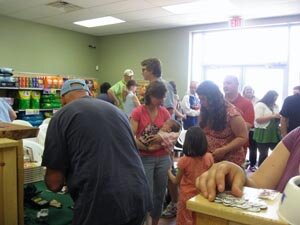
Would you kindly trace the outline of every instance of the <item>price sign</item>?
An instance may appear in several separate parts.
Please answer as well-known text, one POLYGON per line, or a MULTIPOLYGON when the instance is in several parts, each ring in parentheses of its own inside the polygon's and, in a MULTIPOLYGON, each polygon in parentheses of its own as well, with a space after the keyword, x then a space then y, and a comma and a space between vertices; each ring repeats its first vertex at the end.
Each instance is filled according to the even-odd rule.
POLYGON ((38 109, 26 109, 25 111, 25 115, 36 115, 40 113, 40 110, 38 109))
POLYGON ((50 88, 52 89, 44 89, 43 92, 45 94, 56 94, 59 89, 54 89, 50 88))

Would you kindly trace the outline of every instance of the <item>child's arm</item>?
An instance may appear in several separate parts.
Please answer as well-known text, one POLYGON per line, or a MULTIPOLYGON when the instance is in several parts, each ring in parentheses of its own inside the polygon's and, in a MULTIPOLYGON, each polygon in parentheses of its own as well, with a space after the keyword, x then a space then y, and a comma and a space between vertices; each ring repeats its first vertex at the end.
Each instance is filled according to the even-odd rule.
POLYGON ((136 95, 134 95, 133 98, 133 102, 135 106, 136 107, 140 106, 140 102, 136 95))
POLYGON ((213 164, 214 162, 214 159, 212 153, 208 152, 203 156, 204 163, 208 170, 213 164))
POLYGON ((171 167, 168 171, 168 176, 170 180, 173 184, 179 184, 183 176, 183 172, 182 170, 178 168, 177 171, 176 176, 173 175, 171 167))
POLYGON ((126 99, 126 95, 127 97, 128 92, 127 88, 123 88, 122 93, 122 98, 124 102, 126 99))

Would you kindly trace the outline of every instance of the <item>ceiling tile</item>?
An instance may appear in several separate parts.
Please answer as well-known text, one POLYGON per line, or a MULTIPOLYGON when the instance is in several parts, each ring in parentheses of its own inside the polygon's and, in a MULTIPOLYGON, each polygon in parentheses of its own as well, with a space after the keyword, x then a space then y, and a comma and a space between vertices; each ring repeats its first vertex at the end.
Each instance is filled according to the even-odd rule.
POLYGON ((88 8, 92 7, 99 6, 107 4, 109 4, 120 1, 121 0, 66 0, 67 2, 80 6, 84 8, 88 8))
POLYGON ((73 22, 81 21, 82 20, 86 20, 99 17, 106 16, 96 13, 90 9, 84 9, 82 10, 75 11, 68 13, 64 13, 57 16, 46 17, 44 18, 39 18, 38 21, 45 23, 49 22, 50 23, 54 23, 67 22, 71 24, 73 24, 73 22))
POLYGON ((149 8, 153 8, 153 6, 145 1, 139 0, 123 0, 125 1, 121 1, 110 4, 105 5, 91 8, 92 11, 96 12, 105 13, 106 15, 110 15, 127 12, 139 10, 149 8))
POLYGON ((0 14, 7 15, 9 16, 12 13, 17 12, 22 10, 31 8, 32 7, 36 7, 40 5, 45 5, 54 0, 28 0, 24 1, 16 0, 3 0, 1 1, 0 2, 0 14))
POLYGON ((173 14, 159 7, 155 7, 157 8, 141 9, 143 10, 133 11, 125 13, 116 14, 115 16, 126 21, 131 21, 144 19, 160 17, 171 15, 173 14))
POLYGON ((64 12, 57 8, 51 7, 45 5, 41 5, 43 6, 40 6, 24 9, 15 13, 13 13, 9 16, 15 17, 21 19, 29 20, 33 20, 39 18, 47 17, 56 15, 63 14, 63 13, 64 12))
POLYGON ((195 2, 195 0, 194 1, 192 0, 145 0, 148 2, 156 6, 166 6, 180 4, 184 3, 195 2))
POLYGON ((197 13, 190 13, 174 14, 162 8, 164 6, 194 2, 190 0, 63 0, 82 7, 83 9, 67 13, 65 13, 55 8, 45 5, 56 0, 0 0, 0 15, 4 15, 16 18, 30 21, 79 32, 94 35, 104 35, 126 33, 148 30, 160 29, 185 26, 226 21, 231 17, 235 15, 239 15, 246 19, 264 18, 268 17, 292 15, 300 15, 300 0, 203 0, 197 0, 201 3, 201 7, 196 10, 197 13), (85 28, 73 24, 73 22, 83 20, 102 17, 104 16, 112 16, 128 21, 122 24, 93 28, 85 28), (228 8, 219 6, 227 2, 228 8))

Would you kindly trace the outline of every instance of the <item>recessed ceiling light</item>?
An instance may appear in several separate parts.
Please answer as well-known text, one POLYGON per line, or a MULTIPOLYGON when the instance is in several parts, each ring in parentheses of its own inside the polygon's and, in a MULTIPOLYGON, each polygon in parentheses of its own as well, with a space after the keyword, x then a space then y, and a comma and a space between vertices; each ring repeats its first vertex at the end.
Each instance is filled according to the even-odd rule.
POLYGON ((126 22, 122 20, 114 17, 108 16, 106 17, 97 18, 88 20, 74 22, 74 24, 86 27, 95 27, 109 25, 121 23, 126 22))
POLYGON ((164 9, 175 14, 195 13, 204 11, 212 9, 215 10, 218 8, 224 9, 228 9, 233 7, 233 4, 228 0, 200 0, 202 1, 198 1, 187 3, 179 4, 161 7, 164 9))

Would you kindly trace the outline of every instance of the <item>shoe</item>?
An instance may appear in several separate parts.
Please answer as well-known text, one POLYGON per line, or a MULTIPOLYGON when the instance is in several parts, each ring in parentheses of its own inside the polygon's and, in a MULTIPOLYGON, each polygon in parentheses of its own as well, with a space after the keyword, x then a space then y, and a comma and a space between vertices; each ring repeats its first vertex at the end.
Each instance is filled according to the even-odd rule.
POLYGON ((170 202, 166 208, 163 212, 161 216, 163 218, 171 218, 176 216, 177 212, 177 210, 176 203, 170 202))
POLYGON ((251 172, 255 172, 257 169, 257 167, 255 166, 250 166, 248 170, 251 172))

